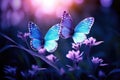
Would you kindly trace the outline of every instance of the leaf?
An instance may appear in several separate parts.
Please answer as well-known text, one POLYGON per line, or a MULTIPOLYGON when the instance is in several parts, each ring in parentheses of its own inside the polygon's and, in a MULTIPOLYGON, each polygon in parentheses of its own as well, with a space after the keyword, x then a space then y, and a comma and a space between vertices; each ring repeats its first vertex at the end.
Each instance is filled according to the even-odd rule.
POLYGON ((106 78, 106 80, 120 80, 120 69, 112 69, 114 70, 110 71, 106 78))
POLYGON ((111 71, 110 71, 108 75, 108 76, 114 74, 120 73, 120 69, 115 69, 111 71))
POLYGON ((13 47, 15 45, 6 45, 6 46, 0 49, 0 53, 1 53, 7 49, 13 47))

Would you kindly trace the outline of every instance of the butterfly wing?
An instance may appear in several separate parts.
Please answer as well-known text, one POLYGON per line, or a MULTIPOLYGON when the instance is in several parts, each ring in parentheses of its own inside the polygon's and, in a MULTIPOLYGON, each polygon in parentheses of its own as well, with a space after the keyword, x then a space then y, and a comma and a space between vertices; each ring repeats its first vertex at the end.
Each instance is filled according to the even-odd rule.
POLYGON ((47 51, 50 52, 54 52, 56 49, 58 45, 56 41, 60 40, 59 39, 60 27, 60 26, 61 25, 58 24, 54 25, 49 29, 44 38, 45 42, 44 46, 47 51))
POLYGON ((29 35, 30 33, 29 37, 33 39, 42 39, 41 33, 38 26, 32 22, 30 22, 28 23, 29 35))
POLYGON ((54 40, 49 40, 45 42, 44 47, 47 51, 52 53, 53 52, 57 49, 58 45, 56 41, 54 40))
POLYGON ((39 29, 37 25, 32 22, 29 22, 28 26, 29 32, 29 36, 31 39, 30 44, 32 49, 37 50, 42 46, 42 37, 39 29))
POLYGON ((65 39, 71 37, 71 33, 75 30, 72 29, 74 29, 72 19, 70 15, 70 14, 65 11, 64 11, 60 24, 62 29, 61 30, 60 35, 61 33, 61 37, 65 39))
POLYGON ((42 47, 41 42, 40 40, 36 39, 32 39, 30 42, 31 48, 35 50, 38 50, 42 47))
POLYGON ((91 28, 94 22, 94 18, 93 17, 89 17, 84 19, 80 22, 79 23, 75 28, 74 31, 75 32, 87 34, 89 34, 91 28))
POLYGON ((85 34, 83 33, 74 33, 73 37, 72 37, 75 43, 78 43, 82 42, 87 38, 85 34))
POLYGON ((44 38, 45 40, 46 41, 51 40, 55 40, 55 41, 59 40, 60 27, 60 26, 61 25, 57 24, 55 25, 54 25, 49 29, 44 38))
POLYGON ((91 28, 94 22, 94 18, 93 17, 89 17, 87 18, 86 18, 83 20, 75 27, 73 37, 74 42, 77 43, 83 42, 86 38, 86 34, 89 34, 91 28))

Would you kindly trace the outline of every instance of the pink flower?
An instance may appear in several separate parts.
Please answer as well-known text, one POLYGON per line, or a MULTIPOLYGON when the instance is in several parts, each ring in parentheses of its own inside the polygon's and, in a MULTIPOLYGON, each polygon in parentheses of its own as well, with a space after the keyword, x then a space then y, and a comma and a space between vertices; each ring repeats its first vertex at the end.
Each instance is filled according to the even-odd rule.
POLYGON ((24 33, 23 37, 27 37, 31 34, 28 33, 24 33))
POLYGON ((37 65, 32 65, 32 70, 36 71, 41 70, 45 70, 47 68, 41 68, 37 65))
POLYGON ((92 46, 95 46, 100 44, 104 42, 102 41, 100 41, 96 42, 96 39, 92 37, 91 37, 87 39, 82 43, 84 44, 92 46))
POLYGON ((17 37, 23 39, 24 39, 29 36, 29 33, 26 33, 18 32, 17 37))
POLYGON ((81 44, 79 43, 72 43, 72 48, 78 50, 80 48, 81 44))
POLYGON ((95 58, 94 56, 91 61, 95 64, 99 64, 99 66, 105 66, 109 64, 103 63, 103 59, 101 59, 97 57, 95 58))
POLYGON ((82 57, 83 51, 81 54, 80 51, 76 51, 72 50, 71 52, 70 50, 66 56, 67 58, 73 60, 73 61, 77 61, 77 62, 82 60, 84 58, 82 57))
POLYGON ((44 48, 40 48, 39 50, 38 48, 38 53, 43 54, 45 53, 46 49, 44 48))
POLYGON ((97 57, 95 58, 96 57, 92 57, 92 62, 96 64, 101 64, 103 61, 104 60, 97 57))
POLYGON ((52 54, 49 55, 45 57, 52 62, 56 62, 58 60, 57 57, 52 54))

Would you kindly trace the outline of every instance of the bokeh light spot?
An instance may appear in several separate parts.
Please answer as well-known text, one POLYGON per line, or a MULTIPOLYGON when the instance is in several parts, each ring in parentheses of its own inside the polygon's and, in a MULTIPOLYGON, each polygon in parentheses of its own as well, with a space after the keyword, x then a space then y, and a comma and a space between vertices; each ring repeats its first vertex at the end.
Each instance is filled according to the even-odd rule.
POLYGON ((100 0, 101 5, 104 7, 110 7, 112 4, 112 0, 100 0))

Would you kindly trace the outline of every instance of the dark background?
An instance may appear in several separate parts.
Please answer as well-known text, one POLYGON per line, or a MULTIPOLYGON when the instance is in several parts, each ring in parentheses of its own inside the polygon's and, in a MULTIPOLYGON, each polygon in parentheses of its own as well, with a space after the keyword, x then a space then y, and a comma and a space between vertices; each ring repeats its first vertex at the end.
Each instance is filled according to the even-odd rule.
MULTIPOLYGON (((105 42, 101 44, 92 48, 90 54, 90 56, 97 56, 103 58, 105 62, 109 64, 109 67, 105 68, 106 72, 106 73, 113 69, 120 68, 120 0, 82 0, 85 2, 81 3, 72 3, 71 6, 69 6, 67 10, 71 15, 73 19, 73 24, 76 25, 83 19, 87 17, 92 16, 95 18, 95 21, 93 26, 88 37, 92 37, 96 38, 97 41, 103 41, 105 42), (101 3, 101 1, 105 1, 107 2, 107 4, 104 2, 105 3, 101 3), (112 3, 109 3, 109 1, 112 1, 112 3)), ((49 14, 42 14, 42 12, 40 8, 39 10, 41 11, 41 15, 40 13, 36 18, 35 13, 36 9, 32 6, 29 0, 19 0, 21 1, 21 5, 20 6, 16 6, 11 2, 14 2, 14 0, 1 0, 0 7, 0 32, 5 34, 10 37, 18 43, 23 45, 26 46, 24 42, 20 39, 17 36, 18 31, 23 32, 28 32, 28 30, 27 26, 29 21, 32 21, 37 24, 40 28, 40 29, 44 36, 45 34, 50 27, 55 24, 60 22, 60 17, 55 15, 55 13, 49 14), (41 16, 39 17, 38 17, 39 15, 41 16)), ((22 70, 30 69, 32 64, 36 64, 36 62, 32 56, 21 50, 16 48, 10 48, 0 53, 0 63, 1 73, 0 77, 3 77, 4 73, 4 67, 5 65, 9 65, 14 67, 18 67, 21 71, 22 70)), ((58 41, 59 45, 59 46, 56 52, 54 53, 61 59, 64 65, 66 62, 65 55, 71 48, 72 39, 69 39, 65 40, 61 39, 58 41), (60 47, 63 46, 65 47, 60 47)), ((0 37, 0 49, 2 49, 5 45, 14 44, 1 36, 0 37)), ((44 67, 49 66, 42 61, 41 60, 42 67, 44 67)), ((64 10, 60 11, 63 12, 63 11, 64 10)))

